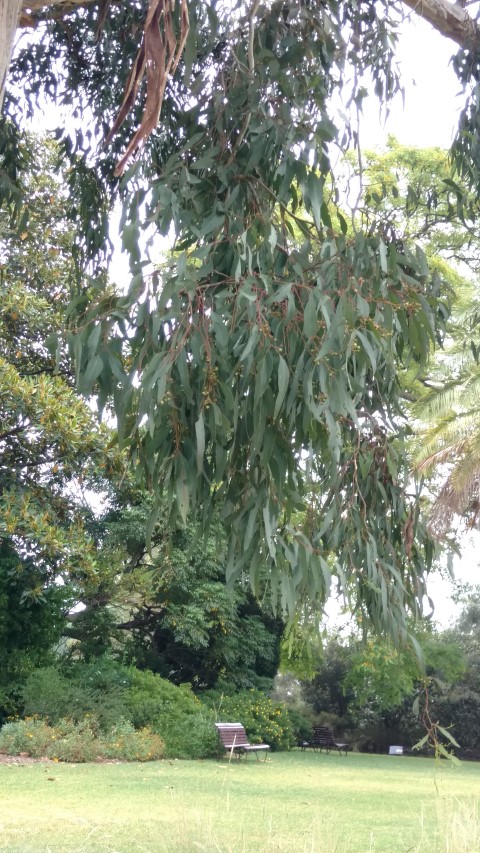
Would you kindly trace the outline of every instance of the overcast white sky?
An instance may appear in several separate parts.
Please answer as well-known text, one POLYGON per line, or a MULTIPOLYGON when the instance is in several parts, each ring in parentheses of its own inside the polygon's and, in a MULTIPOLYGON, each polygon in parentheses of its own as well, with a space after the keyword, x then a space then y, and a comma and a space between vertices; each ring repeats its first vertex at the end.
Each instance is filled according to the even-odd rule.
POLYGON ((456 44, 442 36, 417 15, 412 13, 409 20, 404 23, 398 54, 405 94, 405 106, 400 95, 396 97, 386 123, 380 123, 378 117, 378 105, 373 97, 364 111, 363 132, 363 147, 370 147, 385 141, 387 133, 393 133, 402 143, 425 147, 436 146, 448 148, 452 141, 459 113, 464 101, 458 80, 449 60, 457 51, 456 44))

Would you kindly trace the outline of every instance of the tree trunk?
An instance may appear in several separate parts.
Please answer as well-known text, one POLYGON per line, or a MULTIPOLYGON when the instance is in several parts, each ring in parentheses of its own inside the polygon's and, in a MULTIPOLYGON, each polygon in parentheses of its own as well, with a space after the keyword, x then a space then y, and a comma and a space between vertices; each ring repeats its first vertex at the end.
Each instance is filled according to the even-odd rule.
POLYGON ((11 58, 14 40, 22 4, 22 0, 0 0, 0 109, 2 105, 4 89, 11 58))
MULTIPOLYGON (((438 31, 444 36, 449 38, 456 42, 459 46, 468 49, 480 47, 480 28, 464 8, 458 3, 453 4, 445 0, 402 0, 406 5, 426 20, 438 31)), ((425 56, 425 60, 427 63, 429 57, 425 56)))

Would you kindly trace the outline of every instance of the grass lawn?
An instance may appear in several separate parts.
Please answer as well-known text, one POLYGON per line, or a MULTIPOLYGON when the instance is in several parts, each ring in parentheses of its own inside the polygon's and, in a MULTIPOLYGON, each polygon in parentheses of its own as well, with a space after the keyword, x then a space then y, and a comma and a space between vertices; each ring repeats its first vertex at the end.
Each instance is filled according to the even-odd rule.
POLYGON ((144 764, 88 765, 41 764, 0 766, 0 849, 9 853, 118 853, 195 851, 277 853, 452 853, 477 853, 480 849, 480 817, 477 810, 480 794, 480 764, 464 763, 460 768, 420 758, 359 755, 324 755, 297 752, 273 754, 267 763, 256 761, 252 755, 247 761, 155 762, 144 764))

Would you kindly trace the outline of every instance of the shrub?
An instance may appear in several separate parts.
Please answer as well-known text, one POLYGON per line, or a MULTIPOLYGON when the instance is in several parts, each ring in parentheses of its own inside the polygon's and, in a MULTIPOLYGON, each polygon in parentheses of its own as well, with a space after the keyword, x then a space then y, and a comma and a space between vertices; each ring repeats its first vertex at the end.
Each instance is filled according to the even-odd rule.
POLYGON ((48 720, 53 723, 67 716, 77 719, 82 719, 92 708, 91 696, 85 695, 85 691, 74 682, 67 678, 54 666, 39 668, 32 672, 27 679, 22 691, 24 714, 28 717, 33 716, 48 720))
POLYGON ((58 759, 59 761, 80 763, 94 761, 102 757, 101 743, 96 733, 97 725, 90 717, 78 722, 66 719, 60 720, 56 726, 49 726, 51 734, 50 741, 46 755, 50 758, 58 759))
POLYGON ((24 752, 33 757, 46 757, 67 762, 85 762, 108 758, 126 761, 146 761, 162 758, 164 754, 164 743, 160 736, 147 728, 136 731, 129 721, 121 721, 107 733, 101 731, 96 720, 89 717, 77 722, 67 719, 60 720, 56 726, 49 725, 46 721, 28 719, 5 724, 0 733, 0 751, 13 756, 24 752))
POLYGON ((131 723, 125 720, 119 723, 107 734, 102 737, 102 748, 103 756, 110 759, 119 759, 129 761, 146 761, 158 759, 164 757, 165 747, 164 742, 158 734, 146 727, 136 731, 131 723))
POLYGON ((214 708, 217 718, 225 722, 239 722, 244 726, 250 742, 255 743, 267 742, 273 750, 281 750, 288 749, 295 745, 295 736, 291 720, 286 706, 281 703, 275 703, 259 690, 252 689, 246 691, 242 691, 230 696, 221 695, 214 691, 208 691, 203 698, 204 702, 214 708))
POLYGON ((189 685, 177 686, 155 674, 148 671, 140 671, 131 666, 129 670, 130 683, 126 696, 127 716, 137 728, 148 725, 155 731, 160 733, 165 742, 165 751, 167 756, 171 757, 193 759, 208 757, 216 755, 217 741, 213 715, 209 709, 205 708, 193 693, 189 685))
POLYGON ((167 757, 200 758, 214 755, 216 750, 216 735, 213 715, 194 695, 189 685, 177 686, 149 671, 141 671, 132 666, 124 666, 107 658, 91 663, 72 663, 63 671, 51 667, 38 670, 29 677, 23 691, 26 713, 48 719, 54 725, 67 716, 77 723, 90 716, 102 732, 110 732, 112 728, 128 720, 136 730, 148 728, 161 737, 167 757))
POLYGON ((75 663, 64 670, 53 666, 37 669, 29 675, 23 688, 23 715, 44 718, 53 724, 67 717, 77 722, 84 719, 86 715, 94 716, 101 727, 107 730, 126 714, 124 695, 127 680, 121 672, 125 669, 105 658, 94 664, 75 663))
POLYGON ((43 757, 47 756, 52 734, 52 730, 48 725, 46 721, 37 719, 27 718, 28 719, 5 723, 0 732, 0 752, 9 755, 17 755, 24 752, 33 757, 43 757))
POLYGON ((197 759, 217 756, 218 749, 218 738, 214 723, 213 715, 207 708, 184 721, 171 721, 166 723, 163 729, 165 735, 166 749, 166 754, 173 757, 191 759, 197 759))

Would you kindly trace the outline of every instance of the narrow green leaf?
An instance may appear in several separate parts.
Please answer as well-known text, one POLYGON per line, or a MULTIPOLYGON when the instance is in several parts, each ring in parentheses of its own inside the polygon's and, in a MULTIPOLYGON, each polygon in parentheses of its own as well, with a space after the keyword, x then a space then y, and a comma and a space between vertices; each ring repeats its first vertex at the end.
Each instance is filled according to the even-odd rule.
POLYGON ((265 531, 267 543, 271 557, 275 559, 276 555, 276 551, 274 541, 273 519, 270 514, 270 508, 268 502, 263 509, 263 515, 265 531))
POLYGON ((429 742, 429 735, 425 735, 420 741, 415 744, 412 748, 416 750, 419 750, 429 742))
POLYGON ((195 424, 196 442, 196 449, 197 471, 200 474, 202 470, 205 450, 205 426, 202 412, 200 412, 199 417, 195 424))
POLYGON ((175 486, 177 506, 184 524, 186 523, 188 513, 190 496, 189 495, 186 467, 183 458, 180 458, 176 467, 176 481, 175 486))
POLYGON ((311 213, 312 213, 316 227, 321 231, 322 225, 323 186, 323 180, 313 171, 308 174, 307 182, 311 213))
POLYGON ((318 333, 317 302, 315 292, 312 290, 309 295, 307 302, 304 309, 303 326, 303 330, 305 337, 310 338, 314 337, 318 333))
POLYGON ((380 239, 379 246, 379 250, 380 266, 382 273, 386 275, 388 272, 388 253, 386 244, 380 239))
POLYGON ((449 731, 449 730, 444 728, 437 724, 437 728, 440 733, 453 745, 458 748, 460 748, 459 744, 453 736, 449 731))
POLYGON ((375 372, 377 368, 377 360, 376 355, 370 342, 367 337, 367 335, 362 332, 357 330, 355 334, 362 344, 363 347, 369 358, 373 372, 375 372))
POLYGON ((278 366, 278 390, 273 417, 274 421, 277 418, 285 398, 289 383, 290 373, 288 366, 284 358, 280 355, 278 366))
POLYGON ((103 358, 99 355, 95 355, 94 358, 89 361, 83 377, 82 384, 87 393, 90 391, 93 384, 103 370, 103 358))

